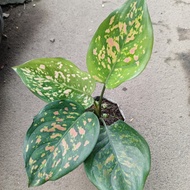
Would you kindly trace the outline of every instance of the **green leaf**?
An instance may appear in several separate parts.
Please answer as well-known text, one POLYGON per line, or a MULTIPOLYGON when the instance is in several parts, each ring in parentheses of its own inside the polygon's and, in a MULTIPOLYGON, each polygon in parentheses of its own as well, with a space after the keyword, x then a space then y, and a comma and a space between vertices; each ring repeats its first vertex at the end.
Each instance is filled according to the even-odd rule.
POLYGON ((81 104, 86 108, 90 107, 94 101, 91 95, 95 88, 95 82, 92 78, 88 73, 82 71, 69 61, 63 58, 41 58, 39 59, 35 59, 27 62, 19 66, 13 67, 13 68, 21 78, 26 86, 38 97, 47 102, 52 102, 56 100, 61 100, 67 98, 71 99, 81 104))
POLYGON ((115 88, 125 81, 133 78, 140 74, 143 71, 149 60, 152 52, 153 40, 153 33, 152 26, 149 14, 145 0, 128 0, 121 8, 114 11, 105 19, 96 32, 90 44, 87 55, 87 63, 88 69, 90 73, 96 81, 100 82, 105 84, 107 89, 115 88))
POLYGON ((33 122, 27 133, 24 146, 24 152, 25 166, 28 176, 29 182, 29 186, 38 186, 48 181, 53 181, 65 175, 74 169, 82 163, 89 155, 93 149, 97 141, 99 133, 99 121, 95 114, 91 112, 85 112, 84 108, 78 104, 68 100, 64 100, 62 101, 56 101, 49 104, 35 117, 33 122))
POLYGON ((93 151, 90 155, 85 162, 85 169, 88 177, 93 184, 100 190, 143 190, 145 182, 150 170, 150 153, 148 145, 142 136, 136 131, 124 122, 123 121, 119 121, 105 128, 101 128, 101 132, 97 143, 93 151))

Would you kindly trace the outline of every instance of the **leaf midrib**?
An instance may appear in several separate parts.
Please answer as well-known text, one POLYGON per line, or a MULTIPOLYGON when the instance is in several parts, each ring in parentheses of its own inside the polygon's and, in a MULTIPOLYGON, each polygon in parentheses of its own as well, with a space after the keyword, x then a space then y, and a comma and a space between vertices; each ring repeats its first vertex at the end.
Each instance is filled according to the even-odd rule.
MULTIPOLYGON (((107 135, 111 146, 114 154, 115 155, 115 159, 116 159, 118 166, 119 164, 120 170, 122 173, 122 177, 125 176, 120 163, 118 159, 118 157, 116 153, 115 149, 113 145, 113 141, 112 143, 109 133, 109 130, 107 125, 105 126, 107 135)), ((116 166, 115 164, 114 169, 116 166)), ((110 127, 111 127, 111 126, 110 125, 110 127)), ((112 171, 113 171, 113 170, 112 169, 112 171)))

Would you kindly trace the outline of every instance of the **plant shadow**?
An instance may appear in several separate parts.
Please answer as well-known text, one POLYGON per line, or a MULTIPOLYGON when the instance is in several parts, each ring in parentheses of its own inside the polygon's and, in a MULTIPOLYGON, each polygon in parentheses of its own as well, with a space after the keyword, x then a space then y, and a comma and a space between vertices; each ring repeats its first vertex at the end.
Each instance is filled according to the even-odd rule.
MULTIPOLYGON (((26 3, 28 4, 13 6, 14 5, 8 6, 3 6, 2 8, 4 13, 9 13, 9 17, 4 20, 4 36, 0 44, 0 127, 2 127, 2 123, 6 123, 7 118, 3 117, 12 113, 6 113, 10 111, 10 106, 16 102, 13 97, 14 89, 17 88, 17 82, 16 77, 17 77, 12 68, 14 66, 20 64, 20 61, 26 61, 22 60, 23 54, 32 41, 34 36, 36 32, 47 16, 45 12, 40 5, 34 8, 32 3, 26 3)), ((28 56, 31 52, 27 52, 28 56)))

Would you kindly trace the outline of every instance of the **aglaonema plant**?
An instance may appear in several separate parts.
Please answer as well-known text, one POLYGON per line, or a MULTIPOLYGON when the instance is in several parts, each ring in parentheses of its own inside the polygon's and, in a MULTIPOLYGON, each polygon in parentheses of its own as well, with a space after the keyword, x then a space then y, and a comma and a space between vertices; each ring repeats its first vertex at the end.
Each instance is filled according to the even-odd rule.
POLYGON ((109 124, 105 121, 105 115, 102 114, 102 107, 106 108, 102 103, 104 93, 106 89, 114 89, 124 82, 138 76, 145 68, 150 58, 153 44, 153 32, 150 18, 145 0, 129 0, 118 9, 112 12, 101 24, 92 39, 87 54, 87 65, 89 73, 82 71, 71 62, 63 58, 45 58, 35 59, 13 68, 21 78, 25 85, 38 97, 49 103, 35 116, 32 124, 27 132, 24 144, 24 154, 25 166, 29 181, 29 186, 38 186, 43 184, 48 181, 53 181, 58 179, 70 172, 83 163, 89 180, 100 190, 142 190, 150 170, 150 152, 148 144, 140 134, 122 120, 109 124), (91 96, 95 88, 96 82, 103 83, 103 88, 98 101, 91 96))

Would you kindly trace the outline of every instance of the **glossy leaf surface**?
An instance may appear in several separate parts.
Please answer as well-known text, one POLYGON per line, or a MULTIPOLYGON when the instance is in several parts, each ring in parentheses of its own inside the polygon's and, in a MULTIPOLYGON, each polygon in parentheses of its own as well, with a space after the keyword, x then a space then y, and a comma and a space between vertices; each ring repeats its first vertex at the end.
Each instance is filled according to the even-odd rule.
POLYGON ((143 71, 149 60, 151 55, 153 43, 153 35, 152 26, 145 0, 128 0, 121 8, 114 11, 105 19, 96 32, 90 44, 89 49, 87 55, 87 63, 88 69, 90 73, 96 81, 103 83, 110 89, 118 86, 122 83, 137 76, 143 71))
POLYGON ((24 153, 25 165, 28 176, 29 182, 29 186, 38 186, 50 180, 51 181, 55 180, 63 176, 71 171, 81 164, 87 157, 93 149, 97 141, 99 133, 99 122, 95 114, 91 112, 85 112, 84 108, 78 104, 67 100, 62 101, 57 101, 49 104, 35 117, 33 122, 27 133, 25 141, 24 149, 24 153))
POLYGON ((61 100, 67 98, 72 99, 76 102, 80 103, 86 108, 90 107, 94 101, 91 95, 95 88, 95 82, 92 78, 88 73, 82 71, 69 61, 63 58, 42 58, 29 61, 24 64, 17 66, 13 68, 21 78, 26 86, 37 96, 43 100, 47 102, 51 102, 57 100, 61 100))
POLYGON ((150 169, 150 153, 148 145, 142 136, 136 131, 124 122, 123 121, 119 121, 106 128, 101 128, 101 132, 97 143, 93 151, 90 155, 85 162, 85 169, 88 177, 93 184, 100 190, 143 190, 144 185, 148 174, 150 169))

